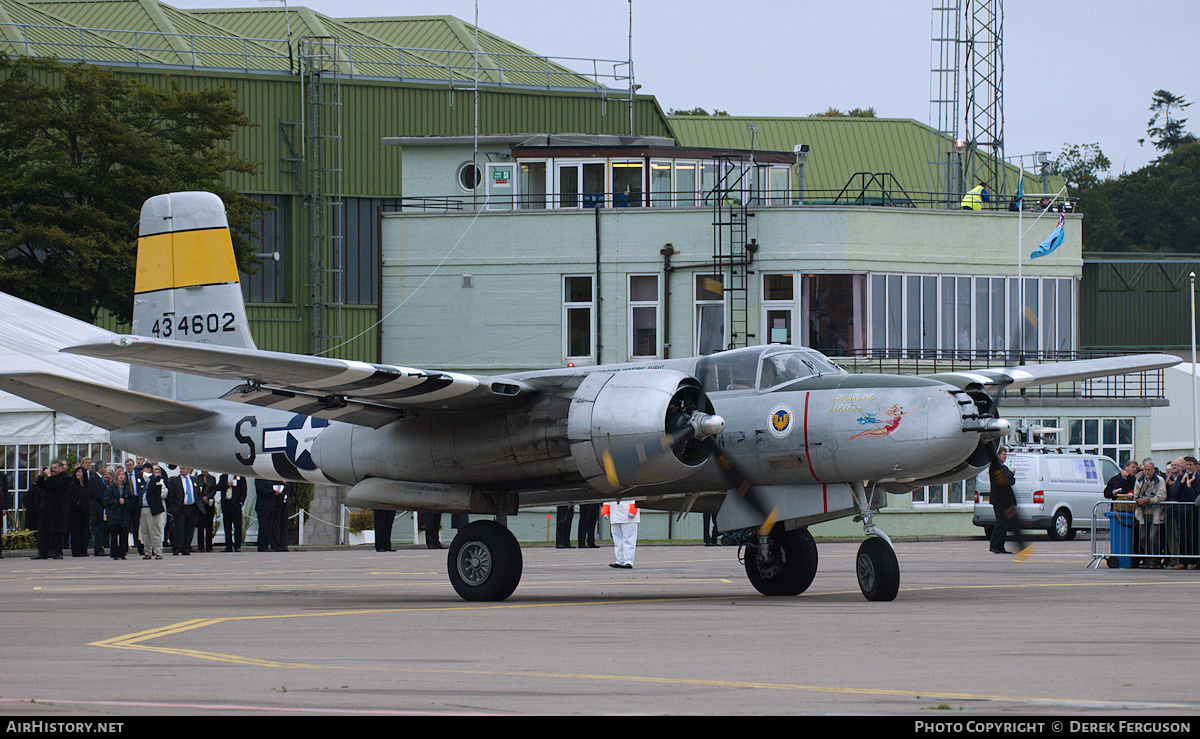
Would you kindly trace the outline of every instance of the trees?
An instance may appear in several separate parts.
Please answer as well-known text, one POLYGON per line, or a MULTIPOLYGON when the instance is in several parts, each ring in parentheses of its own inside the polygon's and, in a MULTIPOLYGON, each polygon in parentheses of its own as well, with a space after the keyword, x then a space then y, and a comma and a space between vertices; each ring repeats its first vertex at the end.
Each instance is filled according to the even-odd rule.
POLYGON ((855 108, 844 112, 836 108, 828 107, 825 112, 813 114, 809 117, 840 117, 863 118, 873 118, 877 117, 874 107, 862 108, 855 108))
POLYGON ((1072 190, 1088 189, 1101 182, 1100 173, 1107 172, 1111 166, 1111 162, 1100 149, 1099 144, 1069 145, 1065 144, 1063 149, 1050 168, 1050 174, 1063 177, 1066 185, 1072 190))
POLYGON ((1079 197, 1079 206, 1083 214, 1083 242, 1088 251, 1184 253, 1200 253, 1200 171, 1200 141, 1182 128, 1187 121, 1178 114, 1191 103, 1165 90, 1158 90, 1153 93, 1150 109, 1154 114, 1148 123, 1148 138, 1163 155, 1145 167, 1112 179, 1101 179, 1095 175, 1107 169, 1109 164, 1097 145, 1066 147, 1055 166, 1056 173, 1064 175, 1079 197))
MULTIPOLYGON (((1148 136, 1155 148, 1162 152, 1171 152, 1179 145, 1193 142, 1197 140, 1195 136, 1182 130, 1186 119, 1178 117, 1178 113, 1190 106, 1190 102, 1165 90, 1161 89, 1153 92, 1150 110, 1153 114, 1148 123, 1148 136), (1172 108, 1176 108, 1176 117, 1171 119, 1172 108)), ((1144 144, 1146 138, 1138 140, 1139 144, 1144 144)))
POLYGON ((1200 141, 1178 145, 1153 164, 1114 179, 1106 180, 1081 193, 1080 204, 1083 213, 1083 241, 1088 250, 1184 253, 1200 253, 1200 141))
POLYGON ((235 92, 224 88, 187 92, 172 80, 162 89, 85 64, 64 65, 50 59, 0 56, 0 289, 82 320, 93 321, 104 308, 123 321, 131 320, 138 218, 145 198, 164 192, 193 189, 213 190, 225 201, 239 267, 254 271, 249 234, 251 221, 264 210, 259 202, 236 193, 224 182, 227 173, 252 173, 257 167, 221 145, 250 121, 234 103, 235 92))
POLYGON ((729 116, 729 113, 723 110, 715 109, 711 114, 701 107, 697 107, 689 110, 675 109, 668 110, 668 115, 716 116, 729 116))

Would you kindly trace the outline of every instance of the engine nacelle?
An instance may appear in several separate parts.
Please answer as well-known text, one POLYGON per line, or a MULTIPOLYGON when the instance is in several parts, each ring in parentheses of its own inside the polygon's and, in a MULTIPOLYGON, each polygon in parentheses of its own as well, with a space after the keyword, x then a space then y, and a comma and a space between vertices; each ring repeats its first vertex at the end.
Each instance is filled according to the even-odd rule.
POLYGON ((632 486, 671 482, 691 474, 708 459, 708 449, 691 438, 672 444, 671 434, 681 429, 694 411, 712 413, 711 405, 701 391, 697 380, 682 372, 660 369, 638 369, 613 372, 594 372, 585 377, 572 399, 568 419, 568 433, 572 459, 590 486, 604 493, 613 493, 632 486))

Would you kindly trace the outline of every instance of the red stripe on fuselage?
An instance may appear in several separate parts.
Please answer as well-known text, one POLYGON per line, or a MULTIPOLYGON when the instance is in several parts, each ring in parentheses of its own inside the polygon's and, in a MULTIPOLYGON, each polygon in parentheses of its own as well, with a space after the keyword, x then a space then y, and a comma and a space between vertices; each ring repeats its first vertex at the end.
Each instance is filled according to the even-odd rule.
POLYGON ((825 482, 816 476, 812 458, 809 449, 808 418, 810 392, 805 392, 804 419, 804 441, 805 455, 809 465, 810 473, 817 482, 825 482))

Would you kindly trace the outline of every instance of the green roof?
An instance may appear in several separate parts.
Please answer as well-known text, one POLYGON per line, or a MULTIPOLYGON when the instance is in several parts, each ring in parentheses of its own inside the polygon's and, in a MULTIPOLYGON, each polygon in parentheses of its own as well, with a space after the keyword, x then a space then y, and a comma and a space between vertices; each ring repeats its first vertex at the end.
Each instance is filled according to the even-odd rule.
MULTIPOLYGON (((84 48, 82 56, 89 62, 129 62, 119 51, 135 50, 139 64, 158 64, 194 67, 229 67, 244 69, 250 66, 264 70, 283 71, 288 69, 285 44, 238 37, 237 33, 200 17, 153 0, 26 0, 29 7, 49 13, 76 28, 98 29, 103 36, 119 43, 118 47, 84 48)), ((77 43, 75 53, 67 58, 81 57, 77 43)), ((7 0, 0 0, 3 5, 17 5, 7 0)), ((32 53, 47 53, 39 48, 32 53)))
MULTIPOLYGON (((751 149, 766 151, 793 151, 795 146, 807 144, 809 148, 804 168, 805 201, 830 200, 859 173, 889 173, 898 187, 909 193, 931 193, 947 191, 947 185, 938 182, 938 169, 931 161, 938 152, 943 156, 953 149, 953 140, 912 119, 889 118, 803 117, 799 118, 671 115, 668 122, 679 145, 714 148, 751 149), (752 135, 747 125, 756 124, 758 130, 752 135)), ((1015 192, 1021 169, 1006 163, 1007 190, 1015 192)), ((1025 171, 1025 190, 1031 193, 1042 191, 1041 181, 1025 171)))
POLYGON ((286 73, 291 70, 288 45, 289 29, 294 53, 298 58, 301 39, 312 37, 336 39, 337 68, 343 74, 416 82, 444 82, 461 86, 474 85, 477 67, 480 84, 567 90, 603 90, 620 94, 627 81, 624 62, 576 59, 556 60, 537 54, 451 16, 336 19, 304 7, 255 7, 184 11, 154 0, 0 0, 0 51, 18 55, 46 55, 65 60, 143 66, 167 66, 286 73), (573 63, 594 73, 579 73, 565 65, 573 63))

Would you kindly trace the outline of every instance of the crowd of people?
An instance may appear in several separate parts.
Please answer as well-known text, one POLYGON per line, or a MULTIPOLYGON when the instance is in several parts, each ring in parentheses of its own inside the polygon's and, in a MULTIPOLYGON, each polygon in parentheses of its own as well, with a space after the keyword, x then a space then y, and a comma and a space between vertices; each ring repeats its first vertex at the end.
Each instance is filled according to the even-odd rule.
MULTIPOLYGON (((1151 569, 1170 567, 1177 569, 1196 569, 1200 561, 1196 557, 1200 552, 1200 535, 1197 512, 1200 485, 1197 481, 1200 464, 1194 456, 1175 457, 1163 471, 1149 458, 1143 459, 1140 465, 1134 460, 1126 460, 1120 472, 1107 482, 1104 492, 1105 497, 1114 500, 1113 514, 1133 513, 1132 554, 1139 555, 1140 567, 1151 569)), ((1115 521, 1113 525, 1123 525, 1115 521)))
MULTIPOLYGON (((73 466, 62 458, 43 468, 26 495, 29 528, 36 531, 37 553, 32 559, 61 559, 68 550, 73 557, 102 556, 124 560, 128 557, 131 538, 140 558, 161 560, 168 547, 173 555, 190 555, 194 552, 212 552, 218 511, 224 527, 224 552, 240 552, 244 534, 244 505, 247 499, 247 479, 236 475, 216 475, 182 466, 172 475, 168 467, 137 457, 127 458, 121 465, 95 464, 89 456, 73 466)), ((255 508, 259 522, 258 551, 287 551, 287 512, 291 486, 280 481, 256 480, 255 508)))

